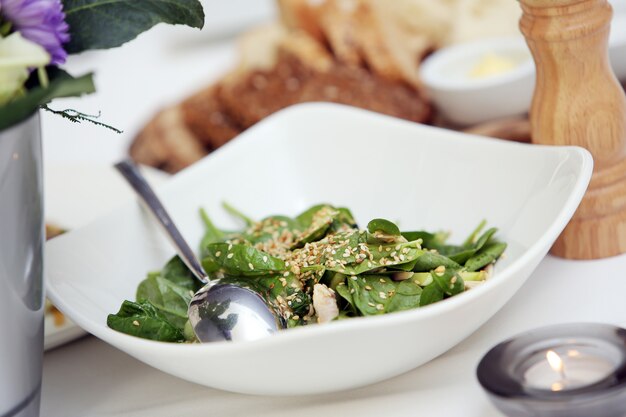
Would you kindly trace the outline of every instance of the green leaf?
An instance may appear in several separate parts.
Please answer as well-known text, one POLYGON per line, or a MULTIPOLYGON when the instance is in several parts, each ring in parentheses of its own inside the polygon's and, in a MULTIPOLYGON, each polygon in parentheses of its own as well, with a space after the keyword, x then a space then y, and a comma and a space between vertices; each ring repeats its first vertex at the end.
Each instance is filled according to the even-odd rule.
POLYGON ((207 246, 207 256, 201 261, 208 273, 219 271, 229 275, 255 276, 266 275, 279 271, 284 271, 286 267, 283 260, 271 256, 253 247, 241 244, 213 243, 207 246))
POLYGON ((409 241, 414 241, 420 239, 422 240, 422 247, 429 250, 433 249, 441 252, 446 246, 446 241, 449 235, 448 233, 444 232, 432 233, 425 231, 410 231, 408 232, 402 232, 402 236, 406 238, 409 241))
POLYGON ((297 234, 297 238, 291 247, 293 249, 301 247, 308 243, 322 239, 326 234, 329 229, 340 213, 330 206, 323 206, 311 216, 308 223, 306 223, 301 220, 297 220, 300 224, 303 230, 297 234))
POLYGON ((62 0, 67 22, 70 28, 70 42, 64 46, 69 53, 76 53, 91 49, 103 49, 119 46, 159 23, 182 24, 196 28, 202 28, 204 23, 204 14, 201 3, 197 0, 62 0))
POLYGON ((486 220, 482 220, 472 233, 467 237, 462 246, 468 247, 474 244, 479 233, 480 233, 487 223, 486 220))
POLYGON ((422 251, 422 254, 417 259, 414 265, 413 270, 415 272, 428 272, 440 266, 444 266, 447 268, 458 269, 462 266, 447 257, 440 254, 428 251, 422 251))
POLYGON ((420 307, 435 303, 441 301, 443 298, 444 294, 437 283, 433 282, 424 288, 420 300, 420 307))
POLYGON ((496 241, 488 244, 483 247, 480 252, 475 255, 468 260, 465 264, 465 268, 469 271, 476 271, 496 261, 500 257, 507 247, 506 243, 496 241))
POLYGON ((347 278, 347 285, 354 305, 363 316, 382 314, 414 308, 419 306, 422 289, 418 284, 411 280, 396 282, 392 281, 389 277, 382 275, 364 275, 358 277, 356 276, 347 278))
POLYGON ((457 270, 450 268, 446 268, 445 271, 441 272, 432 271, 431 274, 434 283, 437 284, 443 293, 449 296, 453 296, 462 292, 465 290, 464 282, 457 270))
POLYGON ((195 292, 201 288, 202 284, 193 274, 191 271, 178 256, 174 256, 164 267, 160 275, 165 279, 188 290, 195 292))
POLYGON ((150 276, 139 284, 136 295, 136 299, 138 303, 143 303, 148 302, 153 306, 158 309, 163 316, 173 325, 182 331, 188 318, 187 313, 189 304, 194 293, 190 290, 174 283, 160 276, 150 276))
POLYGON ((367 227, 368 231, 372 234, 381 233, 385 235, 397 236, 401 236, 399 228, 392 222, 388 220, 377 218, 379 219, 374 219, 369 222, 367 227))
POLYGON ((202 207, 200 210, 200 215, 202 220, 205 225, 205 233, 201 241, 200 246, 200 251, 202 257, 206 256, 206 248, 208 244, 223 241, 225 237, 225 233, 219 229, 215 226, 205 210, 202 207))
MULTIPOLYGON (((66 72, 56 68, 48 68, 49 85, 45 87, 35 84, 30 86, 26 94, 0 107, 0 131, 8 128, 30 117, 39 107, 48 103, 55 98, 79 96, 85 94, 93 93, 95 90, 91 73, 75 78, 66 72)), ((31 76, 28 84, 33 84, 36 77, 36 71, 31 76)))
POLYGON ((134 336, 158 341, 169 342, 182 342, 186 340, 183 331, 170 323, 153 305, 148 302, 142 303, 137 303, 125 300, 117 313, 108 315, 107 320, 107 325, 112 329, 134 336))
POLYGON ((467 249, 463 249, 455 253, 449 254, 448 253, 448 257, 454 261, 460 264, 464 264, 467 260, 477 253, 491 238, 498 230, 495 228, 490 228, 471 246, 467 249))

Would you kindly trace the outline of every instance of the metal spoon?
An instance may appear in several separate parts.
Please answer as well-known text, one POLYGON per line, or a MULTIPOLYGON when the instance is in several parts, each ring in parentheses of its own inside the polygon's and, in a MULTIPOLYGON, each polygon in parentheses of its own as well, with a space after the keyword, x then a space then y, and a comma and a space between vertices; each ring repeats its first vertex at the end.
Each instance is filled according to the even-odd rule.
POLYGON ((226 340, 239 341, 258 340, 286 327, 285 320, 269 306, 265 302, 259 294, 249 289, 229 284, 221 284, 216 280, 211 281, 197 258, 176 227, 162 204, 136 166, 131 160, 125 160, 114 166, 120 172, 155 216, 173 244, 179 256, 199 281, 206 285, 193 295, 188 310, 188 317, 194 332, 199 341, 206 343, 226 340))

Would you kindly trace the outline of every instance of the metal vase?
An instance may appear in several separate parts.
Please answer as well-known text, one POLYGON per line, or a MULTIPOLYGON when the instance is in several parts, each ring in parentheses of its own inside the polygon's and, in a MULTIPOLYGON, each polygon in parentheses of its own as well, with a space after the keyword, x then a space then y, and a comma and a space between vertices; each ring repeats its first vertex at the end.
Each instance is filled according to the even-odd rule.
POLYGON ((21 124, 0 132, 0 417, 30 417, 39 415, 39 410, 43 349, 44 301, 43 280, 43 249, 45 236, 44 227, 41 136, 39 115, 35 114, 21 124))

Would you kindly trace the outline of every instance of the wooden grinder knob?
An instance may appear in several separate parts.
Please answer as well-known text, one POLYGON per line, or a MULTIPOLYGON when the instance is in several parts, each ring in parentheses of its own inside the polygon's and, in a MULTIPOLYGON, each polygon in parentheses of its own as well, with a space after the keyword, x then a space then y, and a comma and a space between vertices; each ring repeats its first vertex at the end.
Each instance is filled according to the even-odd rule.
POLYGON ((611 68, 608 57, 608 38, 613 10, 606 0, 521 0, 523 12, 520 27, 532 52, 537 70, 537 81, 530 114, 533 143, 554 145, 575 145, 587 148, 594 156, 594 172, 590 186, 577 212, 552 249, 552 253, 566 258, 591 259, 606 257, 626 252, 626 97, 611 68))

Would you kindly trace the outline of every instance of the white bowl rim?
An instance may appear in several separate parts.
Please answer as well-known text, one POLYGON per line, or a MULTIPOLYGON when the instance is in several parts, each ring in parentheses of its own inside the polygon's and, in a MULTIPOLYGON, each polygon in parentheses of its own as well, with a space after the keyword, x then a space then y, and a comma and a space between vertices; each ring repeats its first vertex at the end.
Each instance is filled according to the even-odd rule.
POLYGON ((535 75, 535 65, 532 58, 513 69, 504 73, 478 79, 464 78, 454 79, 441 75, 440 69, 459 59, 480 56, 488 52, 497 52, 503 50, 517 49, 528 52, 528 47, 522 37, 516 36, 515 37, 493 38, 487 38, 442 48, 426 58, 422 64, 420 74, 424 83, 427 87, 441 91, 455 92, 480 90, 485 88, 505 85, 535 75))
MULTIPOLYGON (((423 307, 384 315, 353 318, 325 324, 293 328, 261 340, 241 342, 219 342, 208 344, 189 344, 169 343, 144 339, 122 333, 107 327, 105 322, 101 323, 87 318, 70 305, 63 302, 54 285, 46 280, 46 289, 51 300, 78 325, 97 337, 119 348, 135 351, 144 349, 169 354, 184 352, 191 355, 240 354, 252 350, 270 348, 274 345, 317 337, 320 334, 331 334, 342 333, 349 329, 375 328, 404 323, 427 318, 448 312, 462 305, 470 303, 482 294, 506 283, 506 277, 515 274, 531 260, 539 255, 564 228, 575 211, 587 188, 591 177, 593 166, 593 159, 589 151, 583 148, 574 146, 555 146, 526 144, 472 135, 471 140, 491 143, 509 147, 533 147, 554 151, 565 150, 581 159, 581 170, 572 192, 554 221, 538 241, 533 244, 515 261, 499 272, 496 279, 492 279, 473 289, 457 296, 423 307)), ((212 153, 216 155, 238 142, 249 140, 254 134, 254 130, 272 122, 276 119, 309 112, 346 113, 368 113, 368 117, 388 120, 398 124, 415 125, 415 123, 369 111, 338 104, 313 102, 294 105, 274 113, 236 138, 212 153)), ((176 186, 177 180, 191 174, 196 169, 201 168, 199 163, 182 171, 157 189, 160 193, 176 186)), ((107 215, 111 217, 114 213, 127 211, 131 206, 137 205, 137 201, 130 201, 107 215)), ((434 126, 420 125, 423 129, 437 131, 443 130, 434 126)), ((51 240, 47 245, 53 245, 63 239, 51 240)))

